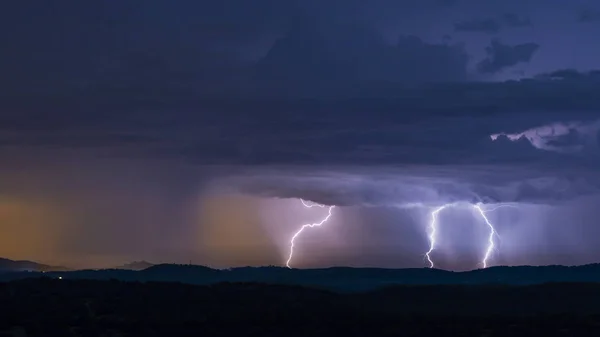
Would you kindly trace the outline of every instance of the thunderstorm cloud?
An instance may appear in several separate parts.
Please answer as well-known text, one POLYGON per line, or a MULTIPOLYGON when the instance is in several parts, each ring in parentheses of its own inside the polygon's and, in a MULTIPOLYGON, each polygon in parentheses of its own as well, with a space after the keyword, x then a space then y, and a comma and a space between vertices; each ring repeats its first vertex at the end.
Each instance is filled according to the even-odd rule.
POLYGON ((477 33, 483 33, 493 35, 498 34, 503 28, 520 28, 533 26, 530 19, 526 17, 521 17, 514 13, 506 13, 498 18, 473 19, 459 22, 454 24, 454 29, 456 32, 477 33))
POLYGON ((537 43, 526 43, 514 45, 508 45, 503 43, 498 39, 493 39, 490 44, 486 49, 487 57, 479 62, 478 67, 479 71, 483 73, 495 73, 507 68, 523 63, 530 62, 534 55, 540 47, 537 43))
MULTIPOLYGON (((145 258, 154 262, 202 263, 228 266, 278 264, 285 260, 290 236, 305 221, 318 221, 319 210, 305 210, 297 199, 338 206, 330 227, 312 238, 308 233, 304 261, 347 265, 350 260, 366 265, 422 266, 422 254, 427 250, 426 221, 430 207, 453 201, 519 204, 519 215, 505 209, 494 216, 507 218, 500 227, 506 256, 493 261, 506 264, 586 261, 562 253, 570 250, 587 257, 600 256, 596 208, 600 191, 599 111, 600 51, 594 9, 574 20, 586 1, 536 0, 477 1, 473 0, 374 0, 124 1, 48 1, 34 6, 24 1, 4 1, 0 6, 0 43, 7 52, 0 54, 0 230, 0 257, 37 260, 54 264, 111 266, 145 258), (569 241, 569 250, 553 244, 569 241)), ((475 221, 457 209, 444 214, 446 237, 453 238, 452 227, 475 221)), ((460 232, 453 242, 472 247, 460 232)), ((477 221, 470 227, 486 229, 477 221)))
POLYGON ((501 29, 501 24, 497 21, 493 19, 489 18, 488 19, 474 20, 467 21, 456 23, 454 26, 455 31, 460 32, 478 32, 490 34, 494 34, 498 33, 501 29))
POLYGON ((8 148, 17 146, 42 151, 49 146, 70 151, 86 149, 114 157, 132 156, 181 161, 193 166, 222 168, 211 170, 210 189, 237 191, 261 196, 308 199, 325 204, 346 205, 399 205, 415 203, 436 204, 449 201, 551 203, 597 193, 600 157, 598 138, 600 126, 596 112, 600 102, 590 90, 595 81, 583 80, 572 86, 566 81, 526 80, 493 84, 442 84, 438 86, 398 91, 397 97, 382 101, 377 99, 311 100, 289 98, 276 104, 269 100, 230 101, 225 104, 216 104, 211 113, 201 114, 173 105, 169 113, 146 111, 142 118, 135 113, 103 116, 105 128, 99 131, 95 122, 74 118, 62 123, 62 129, 56 129, 50 124, 14 132, 19 125, 37 125, 39 116, 33 109, 30 114, 8 115, 2 135, 2 143, 8 148))

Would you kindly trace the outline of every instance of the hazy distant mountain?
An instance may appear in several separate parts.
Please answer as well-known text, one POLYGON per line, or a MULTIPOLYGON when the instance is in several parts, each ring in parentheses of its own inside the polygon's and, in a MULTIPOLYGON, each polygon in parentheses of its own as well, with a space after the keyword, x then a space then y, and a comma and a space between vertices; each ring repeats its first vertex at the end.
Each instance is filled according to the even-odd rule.
POLYGON ((41 272, 60 271, 69 271, 69 269, 65 267, 57 266, 52 266, 24 260, 20 261, 16 261, 4 258, 0 258, 0 272, 6 272, 29 271, 41 272))
POLYGON ((463 272, 455 272, 424 268, 402 269, 352 268, 339 267, 320 269, 292 269, 277 267, 257 267, 233 268, 225 270, 214 269, 202 266, 186 265, 160 264, 138 271, 129 269, 85 270, 62 272, 49 272, 42 274, 28 273, 1 273, 0 281, 5 281, 43 276, 67 279, 115 280, 132 281, 178 282, 192 284, 212 284, 224 282, 258 282, 262 283, 312 286, 340 291, 361 291, 396 285, 482 285, 486 284, 519 285, 529 285, 561 282, 600 283, 600 264, 569 267, 565 266, 547 266, 493 267, 486 269, 463 272))
POLYGON ((151 267, 155 265, 151 263, 146 261, 133 261, 135 262, 128 263, 121 266, 116 267, 115 269, 132 270, 136 271, 140 271, 151 267))
POLYGON ((600 283, 600 264, 595 264, 569 267, 565 266, 544 266, 494 267, 464 272, 454 272, 436 269, 423 268, 403 269, 355 268, 338 267, 319 269, 292 269, 277 267, 255 267, 233 268, 225 270, 218 270, 202 266, 161 264, 125 277, 133 277, 138 280, 161 281, 172 281, 196 284, 211 284, 221 282, 261 282, 275 284, 286 284, 314 286, 338 290, 366 290, 398 284, 423 285, 455 285, 498 284, 525 285, 555 282, 591 282, 600 283))

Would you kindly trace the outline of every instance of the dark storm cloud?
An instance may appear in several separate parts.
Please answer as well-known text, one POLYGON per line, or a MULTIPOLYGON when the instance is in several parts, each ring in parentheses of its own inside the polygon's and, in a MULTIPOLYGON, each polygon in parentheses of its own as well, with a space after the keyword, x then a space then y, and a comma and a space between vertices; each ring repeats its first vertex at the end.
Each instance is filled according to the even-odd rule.
POLYGON ((588 77, 592 78, 593 74, 582 73, 574 69, 563 69, 561 70, 557 70, 549 73, 545 73, 537 75, 536 74, 536 78, 544 80, 551 80, 555 79, 562 80, 575 80, 580 81, 588 77))
POLYGON ((561 81, 565 83, 569 83, 573 84, 578 83, 581 85, 583 84, 590 87, 590 89, 596 84, 600 83, 600 70, 594 70, 586 72, 581 72, 574 69, 564 69, 558 70, 552 72, 539 74, 534 78, 544 81, 561 81))
POLYGON ((478 70, 483 73, 496 73, 518 64, 530 62, 533 56, 538 50, 541 47, 537 44, 532 42, 514 45, 503 44, 499 39, 493 39, 490 44, 486 49, 487 57, 478 63, 478 70))
MULTIPOLYGON (((296 98, 278 99, 168 99, 164 97, 142 100, 129 99, 122 102, 104 102, 101 97, 86 97, 84 105, 94 112, 93 116, 73 107, 50 100, 41 100, 7 110, 1 115, 0 134, 4 146, 37 146, 72 147, 134 145, 158 155, 180 156, 210 164, 264 165, 321 163, 326 164, 350 164, 360 160, 361 165, 416 163, 427 164, 461 162, 475 164, 485 164, 494 159, 487 156, 507 155, 497 151, 496 143, 491 142, 490 135, 500 133, 513 134, 557 122, 565 123, 595 121, 600 104, 595 90, 597 83, 592 73, 582 75, 582 80, 561 80, 531 79, 518 82, 449 84, 408 88, 381 85, 381 96, 366 96, 362 98, 308 99, 296 98)), ((534 162, 539 159, 526 152, 525 159, 534 162)))
POLYGON ((577 17, 578 22, 583 23, 597 22, 600 21, 600 11, 595 9, 590 8, 586 8, 579 11, 577 17))
MULTIPOLYGON (((383 41, 374 27, 386 11, 402 13, 405 9, 414 10, 412 4, 381 1, 369 7, 359 1, 340 2, 259 0, 251 3, 237 0, 217 2, 180 1, 175 3, 156 1, 139 2, 129 1, 94 4, 70 1, 32 7, 23 3, 3 4, 1 42, 11 53, 3 55, 0 68, 5 76, 0 84, 6 97, 90 94, 140 96, 225 95, 229 92, 265 92, 282 87, 280 80, 256 83, 257 79, 271 79, 278 70, 292 78, 302 73, 294 68, 318 64, 317 68, 308 70, 308 75, 336 73, 338 83, 348 83, 346 79, 372 81, 411 81, 462 80, 466 78, 466 60, 463 49, 429 44, 415 37, 410 40, 402 39, 398 46, 391 46, 383 41), (286 37, 275 42, 282 35, 286 37)), ((292 86, 315 86, 321 79, 296 78, 292 86)))
POLYGON ((204 78, 209 77, 221 79, 229 74, 240 62, 228 48, 238 48, 245 40, 253 41, 262 27, 252 22, 235 21, 235 10, 225 11, 231 21, 221 15, 221 21, 210 22, 206 16, 219 12, 219 8, 207 8, 199 2, 181 1, 178 8, 161 5, 160 1, 139 2, 129 1, 102 3, 86 3, 70 1, 32 6, 20 2, 2 4, 2 44, 13 51, 2 56, 3 86, 4 91, 13 94, 33 93, 52 94, 85 90, 104 90, 117 88, 121 90, 153 90, 160 93, 170 90, 190 90, 190 85, 201 85, 204 78), (174 11, 177 16, 177 20, 169 20, 169 11, 174 11))
MULTIPOLYGON (((3 236, 2 256, 8 251, 16 257, 49 258, 55 247, 54 261, 86 260, 112 252, 133 259, 149 258, 157 262, 186 262, 203 254, 227 256, 232 263, 281 261, 270 245, 276 242, 285 256, 289 236, 310 213, 296 200, 267 200, 255 197, 303 198, 334 205, 389 206, 393 213, 403 213, 401 209, 454 201, 511 202, 548 204, 576 200, 599 192, 597 123, 600 103, 597 72, 580 73, 599 64, 593 25, 575 24, 572 15, 579 4, 556 0, 482 1, 314 0, 133 1, 89 2, 67 0, 33 5, 20 0, 0 4, 0 41, 5 51, 0 57, 0 158, 3 236), (547 71, 545 75, 518 81, 478 83, 477 63, 490 36, 482 34, 454 34, 453 39, 438 40, 464 18, 492 18, 500 25, 499 42, 491 47, 485 64, 486 80, 512 79, 516 69, 530 75, 547 71), (523 41, 542 45, 528 64, 523 53, 523 41), (262 211, 274 212, 271 229, 266 232, 262 211), (511 29, 525 26, 530 16, 537 29, 511 29), (289 217, 289 227, 281 226, 282 214, 289 217), (299 214, 286 214, 297 205, 299 214)), ((427 244, 424 219, 401 221, 391 213, 387 222, 393 228, 415 226, 413 235, 402 239, 414 243, 414 256, 419 262, 427 244)), ((588 225, 592 216, 561 217, 562 234, 575 232, 573 222, 588 225)), ((540 219, 523 219, 514 237, 543 226, 540 219)), ((364 228, 383 219, 364 219, 355 225, 364 228)), ((367 209, 381 215, 381 206, 367 209)))
POLYGON ((399 100, 386 106, 381 99, 362 102, 358 100, 322 106, 323 110, 315 110, 308 105, 294 109, 284 108, 285 116, 264 115, 275 127, 264 128, 248 119, 246 128, 257 132, 245 135, 244 152, 251 168, 215 184, 219 187, 267 197, 304 198, 326 204, 349 205, 386 205, 437 204, 457 201, 482 202, 554 203, 600 193, 600 152, 598 116, 596 112, 600 105, 595 93, 596 82, 585 78, 590 74, 582 74, 583 80, 529 80, 515 82, 450 86, 398 93, 399 100), (427 98, 413 101, 414 107, 406 102, 417 97, 427 98), (261 139, 260 132, 269 133, 261 139))
POLYGON ((519 15, 512 13, 505 13, 502 17, 502 21, 505 26, 513 28, 517 28, 528 27, 532 26, 532 24, 531 20, 527 17, 520 17, 519 15))
POLYGON ((253 175, 245 173, 236 180, 227 180, 215 182, 221 186, 228 186, 229 191, 238 191, 264 197, 302 198, 325 204, 348 206, 383 206, 405 208, 429 207, 453 202, 486 203, 555 204, 579 198, 586 195, 599 195, 598 175, 585 171, 581 171, 572 176, 523 167, 502 165, 477 167, 461 166, 451 166, 437 170, 427 166, 416 165, 412 167, 393 169, 358 169, 354 173, 349 167, 322 171, 298 168, 294 170, 284 168, 274 172, 253 175))
POLYGON ((454 27, 455 31, 460 32, 478 32, 490 34, 496 34, 502 29, 501 24, 497 20, 490 18, 486 19, 475 19, 467 21, 460 22, 455 24, 454 27))
POLYGON ((403 83, 412 83, 450 81, 464 81, 467 77, 466 67, 468 59, 464 50, 459 46, 439 45, 426 43, 416 36, 401 36, 395 46, 388 45, 379 34, 368 27, 353 24, 345 25, 326 25, 320 28, 311 22, 299 24, 278 40, 263 59, 258 64, 257 76, 261 80, 280 85, 304 88, 328 88, 333 91, 337 88, 347 90, 356 84, 371 85, 378 82, 403 83))
POLYGON ((459 0, 436 0, 437 3, 444 6, 453 6, 459 3, 459 0))
MULTIPOLYGON (((60 124, 43 124, 32 115, 16 114, 2 124, 2 152, 17 148, 21 157, 28 154, 37 158, 40 151, 57 150, 84 151, 90 156, 125 156, 130 159, 137 157, 201 167, 213 166, 209 191, 240 192, 264 197, 303 198, 324 204, 404 207, 415 204, 436 205, 446 202, 488 202, 554 203, 600 193, 600 152, 598 144, 598 111, 600 105, 594 80, 531 80, 518 82, 459 84, 395 90, 395 97, 366 99, 314 100, 295 99, 271 100, 186 101, 186 105, 160 105, 150 109, 124 111, 103 105, 102 121, 72 118, 60 124)), ((44 104, 44 111, 61 111, 44 104)))
MULTIPOLYGON (((373 159, 373 152, 353 152, 352 163, 324 168, 305 166, 286 166, 270 169, 257 167, 234 176, 231 180, 220 181, 215 185, 265 197, 302 198, 325 204, 344 205, 413 207, 421 205, 432 206, 450 202, 491 203, 503 202, 551 204, 600 193, 600 141, 600 120, 592 121, 546 125, 526 130, 519 134, 489 137, 487 143, 476 141, 478 134, 477 129, 485 129, 485 122, 472 117, 469 121, 472 131, 468 135, 467 128, 445 125, 457 132, 448 133, 442 126, 443 122, 431 122, 431 130, 422 125, 395 129, 398 133, 408 134, 412 140, 410 148, 403 149, 401 145, 389 146, 386 151, 398 160, 388 156, 388 161, 377 166, 365 166, 360 164, 373 159), (410 128, 417 128, 422 135, 410 134, 410 128), (465 134, 459 135, 461 129, 465 134)), ((332 157, 336 156, 336 150, 325 151, 321 149, 318 153, 332 157)), ((512 118, 515 127, 521 123, 517 119, 512 118)))
POLYGON ((454 30, 458 32, 468 32, 477 33, 477 32, 489 34, 497 34, 504 28, 517 28, 528 27, 532 25, 531 20, 525 17, 520 17, 516 14, 512 13, 506 13, 497 19, 493 18, 473 19, 459 22, 454 24, 454 30))
MULTIPOLYGON (((1 55, 0 70, 4 75, 0 83, 5 96, 34 96, 77 95, 95 93, 136 96, 227 95, 231 93, 253 94, 257 91, 264 93, 281 87, 278 82, 267 86, 255 83, 256 63, 272 49, 273 43, 301 22, 308 22, 318 30, 304 37, 322 39, 333 45, 327 60, 322 51, 316 52, 314 62, 330 61, 331 53, 340 58, 328 71, 356 65, 361 69, 356 77, 377 81, 408 81, 414 79, 422 82, 464 79, 463 52, 449 49, 437 44, 432 36, 447 34, 447 26, 458 20, 452 8, 437 5, 448 1, 402 1, 380 0, 374 1, 260 0, 254 1, 230 0, 214 2, 185 0, 176 2, 123 0, 109 3, 91 3, 72 1, 32 6, 22 2, 8 2, 1 5, 0 38, 4 48, 12 52, 1 55), (345 29, 354 23, 386 36, 387 50, 380 46, 371 51, 362 50, 351 59, 356 50, 348 48, 349 40, 373 46, 376 38, 353 28, 356 36, 350 37, 345 29), (389 46, 400 34, 415 35, 422 40, 422 45, 389 46), (372 74, 364 75, 367 63, 375 66, 372 74), (403 62, 389 60, 400 57, 391 54, 401 54, 403 62), (389 65, 389 73, 380 70, 389 65), (414 70, 406 64, 415 62, 414 70)), ((506 6, 491 3, 475 7, 473 1, 451 2, 462 12, 467 12, 474 17, 489 18, 502 27, 519 27, 527 24, 530 13, 517 6, 520 2, 506 2, 506 6), (501 17, 497 13, 509 13, 501 17)), ((539 8, 530 15, 540 12, 558 13, 557 1, 528 0, 526 7, 539 8)), ((479 36, 467 36, 455 40, 466 44, 469 53, 477 53, 482 49, 468 46, 479 44, 479 36)), ((546 60, 557 59, 556 53, 547 50, 546 60)), ((545 37, 541 29, 538 35, 534 34, 532 41, 545 37)), ((367 84, 353 83, 349 88, 367 84)), ((305 41, 314 47, 318 42, 305 41)))

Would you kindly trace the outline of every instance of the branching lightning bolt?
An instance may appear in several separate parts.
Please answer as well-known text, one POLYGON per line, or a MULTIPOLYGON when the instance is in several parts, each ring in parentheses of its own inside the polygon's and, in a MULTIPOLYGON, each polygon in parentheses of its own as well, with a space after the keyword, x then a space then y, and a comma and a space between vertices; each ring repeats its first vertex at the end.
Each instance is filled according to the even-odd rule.
POLYGON ((434 264, 432 260, 430 255, 433 251, 435 249, 437 230, 437 221, 438 213, 450 205, 445 205, 435 209, 435 210, 431 212, 431 220, 429 228, 430 232, 429 235, 430 247, 426 254, 425 255, 427 259, 430 264, 430 268, 434 268, 434 264))
POLYGON ((492 253, 495 248, 494 236, 498 236, 494 226, 486 215, 487 211, 488 212, 494 211, 502 207, 515 207, 514 205, 506 204, 501 204, 491 209, 485 210, 482 207, 482 203, 477 203, 479 204, 474 205, 475 208, 480 214, 490 229, 490 233, 488 239, 488 246, 484 257, 482 261, 483 269, 487 268, 487 264, 488 260, 492 253))
MULTIPOLYGON (((289 256, 286 262, 286 266, 291 269, 290 263, 293 257, 295 240, 306 228, 320 227, 328 221, 332 215, 332 211, 336 206, 328 206, 328 213, 326 217, 319 222, 310 224, 306 224, 301 227, 293 236, 290 241, 290 247, 289 256)), ((310 202, 306 202, 304 199, 300 199, 304 207, 308 208, 317 207, 323 208, 327 207, 327 206, 310 202)))
MULTIPOLYGON (((486 214, 503 207, 517 207, 511 204, 500 204, 486 210, 481 202, 476 204, 467 204, 479 213, 486 224, 489 228, 488 242, 484 257, 481 262, 482 268, 487 268, 489 260, 496 246, 494 238, 498 235, 493 223, 489 219, 486 214)), ((431 257, 432 252, 435 250, 437 241, 438 222, 439 213, 447 208, 460 206, 465 204, 459 203, 449 203, 436 208, 430 212, 431 219, 429 226, 429 249, 425 255, 430 267, 434 269, 435 265, 431 257)), ((333 210, 336 206, 326 206, 321 204, 310 202, 300 199, 303 206, 307 208, 319 207, 320 208, 328 208, 328 213, 320 222, 303 225, 292 237, 290 241, 290 248, 288 258, 286 262, 286 266, 291 269, 291 262, 293 258, 295 245, 295 241, 305 229, 322 226, 331 218, 333 210)), ((409 208, 414 207, 421 206, 420 204, 410 205, 409 208)))
MULTIPOLYGON (((484 210, 481 203, 476 204, 470 204, 481 216, 490 230, 488 238, 488 243, 486 251, 481 263, 483 268, 487 268, 489 259, 495 248, 495 244, 494 237, 498 235, 494 226, 487 216, 486 213, 497 210, 498 208, 505 207, 515 207, 514 205, 508 204, 501 204, 491 209, 484 210)), ((441 211, 449 207, 457 206, 457 204, 446 204, 431 211, 431 221, 429 227, 429 240, 430 246, 425 256, 429 263, 431 268, 435 267, 433 260, 431 258, 431 254, 435 248, 437 237, 438 215, 441 211)))
POLYGON ((493 225, 489 220, 482 209, 480 204, 478 204, 474 206, 478 211, 490 229, 490 233, 488 239, 488 247, 487 247, 485 255, 482 261, 483 268, 487 268, 487 261, 495 247, 494 237, 496 233, 495 229, 493 225))

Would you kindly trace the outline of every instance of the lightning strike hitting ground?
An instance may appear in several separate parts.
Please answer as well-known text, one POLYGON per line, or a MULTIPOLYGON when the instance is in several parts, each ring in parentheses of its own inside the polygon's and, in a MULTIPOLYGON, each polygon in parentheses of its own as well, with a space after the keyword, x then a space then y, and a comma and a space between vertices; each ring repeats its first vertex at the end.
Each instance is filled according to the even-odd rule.
POLYGON ((430 268, 434 268, 434 264, 432 260, 431 259, 430 255, 433 251, 435 249, 437 229, 437 219, 438 213, 450 205, 445 205, 435 209, 435 210, 431 212, 431 220, 429 228, 430 232, 429 235, 430 247, 427 253, 425 254, 427 259, 430 264, 430 268))
POLYGON ((498 205, 492 209, 484 210, 481 203, 479 203, 474 206, 480 214, 490 229, 490 234, 488 238, 488 247, 486 253, 482 262, 483 268, 487 268, 487 262, 489 258, 495 247, 494 236, 498 236, 494 226, 486 215, 486 213, 491 212, 503 207, 515 207, 514 205, 508 204, 502 204, 498 205))
MULTIPOLYGON (((293 257, 295 240, 306 228, 320 227, 328 221, 332 215, 332 211, 336 206, 328 206, 328 214, 324 219, 317 223, 307 224, 303 225, 293 236, 290 241, 290 250, 288 259, 286 262, 286 266, 291 269, 290 263, 293 257)), ((319 204, 306 202, 305 200, 301 199, 302 204, 307 208, 318 207, 323 208, 327 207, 327 206, 319 204)))
POLYGON ((495 248, 494 237, 496 233, 495 229, 493 225, 489 220, 485 214, 484 210, 482 209, 480 204, 478 204, 474 206, 478 211, 490 229, 490 233, 488 239, 488 247, 486 251, 485 255, 482 261, 483 268, 487 268, 487 261, 489 257, 494 249, 495 248))
MULTIPOLYGON (((506 204, 502 204, 488 210, 484 210, 481 203, 476 204, 468 204, 479 212, 481 216, 490 230, 490 233, 488 237, 488 244, 482 263, 483 268, 487 268, 488 261, 495 248, 495 244, 494 237, 498 235, 493 225, 486 215, 487 212, 490 212, 502 207, 515 207, 514 205, 506 204)), ((431 258, 431 254, 435 248, 437 237, 438 215, 441 211, 449 207, 455 207, 459 204, 447 204, 433 210, 431 213, 431 220, 429 228, 429 237, 430 247, 425 256, 429 263, 431 268, 435 267, 433 260, 431 258)))

